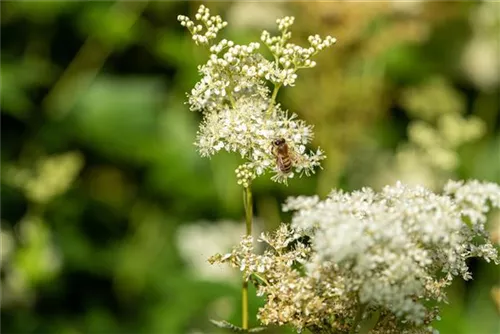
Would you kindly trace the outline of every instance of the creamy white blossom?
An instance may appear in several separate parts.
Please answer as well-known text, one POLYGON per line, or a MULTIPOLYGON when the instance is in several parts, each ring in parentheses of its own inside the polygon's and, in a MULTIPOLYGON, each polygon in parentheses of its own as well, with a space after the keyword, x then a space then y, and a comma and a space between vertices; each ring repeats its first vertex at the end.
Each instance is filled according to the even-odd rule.
POLYGON ((197 14, 195 16, 196 20, 204 25, 196 24, 186 16, 180 15, 178 17, 178 21, 190 31, 196 44, 208 44, 210 40, 216 38, 218 32, 226 26, 227 26, 227 22, 223 21, 220 16, 211 16, 208 8, 203 5, 201 5, 198 10, 197 14), (204 30, 206 30, 204 34, 198 34, 204 30))
POLYGON ((275 179, 280 181, 292 176, 292 174, 284 175, 276 166, 275 157, 272 152, 272 141, 278 138, 282 138, 286 140, 294 160, 294 168, 296 172, 308 174, 314 172, 314 168, 320 165, 320 161, 324 158, 323 152, 319 149, 307 152, 306 146, 313 137, 312 126, 308 126, 294 114, 290 115, 280 109, 279 106, 275 106, 270 114, 266 113, 267 106, 263 100, 259 101, 253 97, 239 99, 235 104, 234 108, 227 107, 217 112, 208 113, 200 126, 196 143, 202 156, 210 156, 221 150, 238 153, 248 161, 238 168, 237 174, 246 173, 247 177, 238 177, 243 183, 248 182, 255 177, 269 171, 276 171, 275 179))
POLYGON ((495 1, 484 1, 471 12, 470 20, 472 31, 471 37, 464 49, 462 56, 462 66, 465 73, 476 86, 482 90, 491 91, 497 88, 500 81, 500 77, 498 74, 500 70, 500 58, 498 55, 498 41, 500 37, 499 21, 500 13, 500 7, 495 1))
MULTIPOLYGON (((221 220, 216 222, 204 221, 200 221, 188 224, 184 224, 179 227, 176 237, 176 242, 181 256, 186 262, 189 269, 201 279, 212 281, 222 281, 226 282, 237 283, 239 279, 239 275, 225 267, 220 267, 212 266, 206 261, 210 256, 217 252, 225 252, 230 250, 244 232, 244 225, 239 222, 227 220, 221 220)), ((262 223, 255 224, 257 231, 262 223)))
POLYGON ((229 263, 243 271, 246 276, 259 282, 259 293, 266 296, 266 305, 260 310, 259 317, 264 324, 291 324, 300 330, 306 328, 314 332, 355 333, 357 326, 373 320, 371 333, 433 333, 431 322, 439 317, 438 303, 446 300, 445 289, 457 275, 468 281, 471 276, 466 260, 472 257, 479 257, 499 264, 498 252, 488 238, 485 225, 490 208, 500 208, 500 185, 476 181, 459 182, 449 181, 440 195, 420 186, 408 186, 401 183, 385 187, 380 193, 368 188, 348 193, 334 189, 326 200, 320 200, 317 196, 290 198, 284 207, 284 211, 293 211, 291 227, 281 226, 276 233, 263 235, 260 240, 271 246, 261 256, 253 251, 252 238, 247 236, 231 254, 215 256, 212 261, 229 263))
POLYGON ((254 42, 247 45, 239 45, 226 39, 216 42, 212 41, 226 24, 219 16, 211 16, 207 8, 202 6, 196 15, 196 19, 201 21, 205 27, 206 33, 201 35, 203 28, 184 16, 178 18, 182 25, 187 27, 193 35, 193 39, 199 44, 208 45, 210 54, 208 61, 198 69, 202 77, 189 94, 190 109, 203 112, 203 120, 199 130, 196 142, 201 155, 208 157, 222 150, 238 153, 245 160, 236 170, 239 184, 247 187, 254 178, 269 171, 274 171, 273 181, 285 182, 296 173, 300 175, 313 173, 325 156, 319 148, 311 151, 307 147, 313 138, 312 127, 300 120, 296 114, 285 111, 275 102, 277 92, 281 86, 294 86, 298 69, 315 67, 316 63, 310 59, 319 52, 335 43, 335 38, 328 36, 323 39, 319 35, 309 36, 309 46, 303 47, 289 42, 291 35, 289 29, 295 18, 289 17, 276 20, 281 36, 272 36, 267 30, 262 33, 261 40, 274 56, 273 60, 266 59, 260 52, 260 43, 254 42), (271 143, 278 139, 284 139, 289 149, 289 157, 294 169, 284 171, 278 167, 271 143), (271 94, 268 84, 274 87, 271 94))

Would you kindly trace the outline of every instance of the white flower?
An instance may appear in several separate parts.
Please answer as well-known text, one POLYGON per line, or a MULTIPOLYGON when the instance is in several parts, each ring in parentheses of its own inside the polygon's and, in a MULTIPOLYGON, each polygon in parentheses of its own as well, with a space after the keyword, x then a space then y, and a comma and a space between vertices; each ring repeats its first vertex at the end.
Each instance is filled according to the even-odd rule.
POLYGON ((498 57, 498 42, 500 35, 500 31, 498 28, 498 19, 500 12, 500 6, 495 2, 491 1, 487 1, 476 7, 471 13, 470 20, 472 31, 471 38, 464 50, 462 57, 462 65, 464 71, 475 85, 484 90, 491 90, 496 88, 500 82, 500 78, 498 74, 500 70, 500 57, 498 57))
MULTIPOLYGON (((226 267, 216 267, 209 264, 207 260, 212 255, 217 252, 225 253, 231 250, 231 248, 244 232, 244 225, 239 222, 224 220, 215 222, 201 221, 190 224, 184 224, 179 227, 176 238, 177 246, 182 257, 186 261, 189 268, 198 278, 211 281, 230 281, 234 283, 238 282, 239 275, 235 272, 226 267)), ((227 259, 231 254, 226 253, 225 258, 227 259)), ((258 231, 254 232, 258 236, 258 231)), ((257 230, 259 225, 257 224, 257 230)))
POLYGON ((196 15, 195 16, 196 20, 200 21, 205 25, 206 31, 204 35, 198 34, 203 30, 203 26, 199 24, 197 25, 186 16, 180 15, 177 18, 181 25, 187 27, 193 35, 193 39, 196 44, 208 44, 210 40, 215 38, 220 30, 226 26, 227 26, 227 22, 223 21, 220 16, 210 16, 210 12, 209 9, 202 5, 201 5, 196 15))
POLYGON ((473 83, 480 88, 486 90, 490 90, 497 86, 500 81, 498 74, 500 67, 497 45, 498 37, 494 38, 479 36, 481 37, 475 37, 469 41, 462 56, 462 64, 464 72, 468 75, 473 83))
POLYGON ((307 267, 310 273, 322 271, 325 263, 332 262, 339 266, 340 275, 347 277, 346 293, 357 292, 360 302, 383 307, 391 310, 394 314, 418 325, 422 324, 426 314, 426 308, 418 301, 433 294, 429 287, 435 287, 440 272, 449 275, 445 285, 449 284, 453 276, 460 275, 465 279, 471 278, 466 262, 469 257, 476 256, 498 263, 498 253, 486 237, 484 226, 489 204, 500 209, 500 186, 490 183, 481 183, 477 181, 461 182, 450 181, 446 186, 444 195, 438 195, 420 186, 409 187, 399 183, 391 187, 387 186, 379 194, 368 188, 350 193, 334 190, 325 201, 318 201, 317 197, 302 197, 289 200, 285 209, 298 209, 292 220, 292 227, 309 235, 315 255, 307 267))
POLYGON ((309 37, 309 47, 302 47, 288 42, 292 34, 288 31, 294 20, 293 16, 277 20, 281 36, 271 36, 266 30, 262 34, 261 39, 274 55, 274 61, 269 60, 259 53, 260 43, 253 42, 246 45, 239 45, 224 39, 217 43, 211 41, 225 24, 219 16, 210 16, 208 9, 201 6, 196 16, 197 20, 202 21, 207 28, 207 32, 203 35, 199 34, 202 28, 185 16, 179 16, 178 20, 189 29, 196 43, 209 45, 210 56, 206 64, 199 67, 199 71, 202 77, 189 94, 190 109, 203 112, 203 116, 196 142, 201 155, 208 157, 221 150, 238 153, 246 161, 236 169, 239 184, 247 187, 255 177, 269 171, 275 171, 272 181, 285 182, 296 174, 301 175, 314 173, 324 156, 323 152, 319 149, 307 152, 306 147, 313 138, 312 127, 297 118, 296 114, 284 112, 275 102, 276 95, 280 86, 293 86, 297 78, 298 69, 314 67, 316 63, 309 58, 336 42, 330 35, 323 39, 316 35, 309 37), (284 140, 289 154, 281 153, 281 157, 291 169, 277 166, 277 157, 272 145, 277 140, 284 140), (274 85, 274 93, 270 94, 266 81, 274 85))
POLYGON ((319 149, 314 152, 306 152, 304 145, 309 143, 312 138, 312 128, 303 121, 297 119, 297 115, 293 114, 289 116, 276 105, 270 113, 265 112, 268 106, 263 99, 256 97, 242 97, 235 104, 234 108, 227 107, 221 111, 207 113, 199 129, 196 144, 202 156, 209 156, 214 154, 223 147, 226 151, 239 153, 241 157, 247 160, 243 168, 253 175, 259 175, 266 171, 275 171, 275 181, 286 181, 286 176, 277 168, 276 157, 272 154, 272 142, 279 138, 285 139, 290 151, 291 158, 294 162, 294 170, 300 174, 314 173, 314 168, 318 166, 324 157, 323 152, 319 149))
POLYGON ((450 285, 454 277, 459 275, 466 280, 472 278, 465 261, 472 257, 480 257, 498 264, 498 253, 487 237, 484 227, 489 206, 500 208, 500 185, 475 181, 461 182, 449 181, 442 196, 420 186, 408 186, 398 183, 394 186, 387 186, 379 193, 367 188, 349 193, 334 191, 323 202, 316 196, 291 198, 286 203, 285 210, 295 210, 290 228, 283 224, 275 233, 262 234, 259 240, 271 246, 260 256, 253 250, 251 237, 245 237, 229 256, 215 255, 212 262, 226 262, 243 271, 246 278, 254 277, 259 281, 258 294, 266 296, 266 304, 259 310, 259 319, 265 324, 290 324, 299 330, 307 328, 313 332, 319 328, 332 331, 341 326, 356 326, 356 318, 383 314, 383 319, 374 324, 373 333, 436 333, 429 324, 439 317, 439 308, 432 305, 446 300, 445 288, 450 285))

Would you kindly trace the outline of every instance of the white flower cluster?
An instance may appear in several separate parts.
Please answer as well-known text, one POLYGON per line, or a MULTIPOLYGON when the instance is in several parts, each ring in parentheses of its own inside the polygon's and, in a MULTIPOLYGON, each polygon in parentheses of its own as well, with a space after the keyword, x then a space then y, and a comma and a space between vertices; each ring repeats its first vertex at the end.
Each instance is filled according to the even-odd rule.
POLYGON ((42 204, 47 203, 55 197, 65 192, 78 175, 83 165, 83 156, 78 152, 68 152, 63 154, 50 156, 42 159, 36 162, 36 166, 34 170, 26 169, 13 165, 7 165, 4 169, 4 180, 13 186, 22 189, 31 201, 42 204))
POLYGON ((285 17, 276 21, 281 32, 281 36, 273 36, 267 31, 262 31, 261 40, 269 49, 275 58, 275 66, 267 71, 265 78, 275 84, 280 84, 293 86, 297 77, 296 70, 302 68, 313 68, 317 63, 311 60, 312 57, 325 48, 330 46, 336 42, 335 38, 328 36, 323 40, 319 35, 309 36, 308 40, 310 44, 309 48, 304 48, 295 44, 286 42, 291 38, 291 33, 287 30, 294 22, 294 17, 285 17))
POLYGON ((203 30, 203 26, 199 24, 197 25, 187 17, 182 15, 178 15, 178 20, 181 24, 183 26, 187 27, 194 37, 192 37, 196 44, 208 44, 210 40, 216 38, 218 32, 227 25, 227 22, 223 21, 220 16, 210 16, 210 12, 209 9, 202 5, 201 5, 198 10, 197 14, 195 16, 196 20, 201 21, 205 27, 206 31, 204 35, 198 34, 203 30))
POLYGON ((295 114, 290 115, 275 104, 276 94, 281 86, 293 86, 297 77, 296 70, 316 66, 310 58, 336 41, 331 36, 323 39, 316 35, 309 38, 310 47, 304 48, 288 42, 292 35, 288 30, 294 19, 288 16, 277 21, 281 36, 272 37, 265 30, 261 39, 270 49, 274 57, 272 62, 259 53, 260 44, 255 42, 247 45, 239 45, 224 39, 217 43, 210 43, 220 29, 226 25, 219 16, 210 16, 208 9, 202 6, 196 15, 196 20, 201 20, 207 30, 205 35, 198 35, 202 28, 183 15, 178 18, 182 25, 188 27, 197 43, 209 45, 210 56, 206 64, 199 67, 201 78, 189 95, 190 109, 203 112, 204 118, 199 130, 196 143, 202 156, 210 156, 221 150, 238 153, 247 161, 237 169, 238 183, 247 187, 254 177, 272 169, 277 173, 272 179, 278 182, 285 182, 297 172, 301 175, 312 173, 324 156, 321 150, 306 152, 306 147, 313 138, 312 127, 297 119, 295 114), (283 140, 286 147, 282 150, 280 158, 291 168, 280 168, 277 162, 277 155, 271 144, 277 140, 283 140), (268 86, 270 82, 275 87, 271 95, 268 86))
POLYGON ((233 41, 228 41, 224 39, 210 48, 211 53, 208 62, 199 68, 199 72, 204 77, 197 83, 189 96, 190 109, 196 111, 213 112, 227 105, 231 105, 235 101, 242 96, 254 95, 258 97, 266 97, 269 91, 260 78, 265 76, 269 62, 257 52, 260 46, 258 43, 251 43, 248 45, 235 45, 233 41), (222 54, 222 50, 226 51, 222 54))
POLYGON ((200 126, 196 143, 202 156, 210 156, 221 150, 225 150, 229 152, 237 152, 249 161, 238 167, 237 174, 240 183, 247 187, 251 180, 269 170, 275 170, 276 174, 272 179, 285 182, 288 177, 292 177, 294 173, 282 173, 276 166, 276 158, 272 152, 272 142, 277 138, 284 138, 290 150, 290 159, 293 159, 294 169, 297 173, 309 175, 320 163, 324 156, 320 148, 313 152, 306 152, 306 145, 313 137, 312 126, 307 125, 294 114, 289 116, 276 105, 272 114, 267 114, 265 101, 256 99, 252 97, 238 99, 233 108, 227 107, 216 113, 208 113, 200 126))
POLYGON ((476 256, 498 263, 498 253, 486 238, 485 225, 489 201, 493 207, 500 208, 500 187, 496 184, 473 181, 466 183, 450 182, 446 185, 444 195, 435 194, 423 187, 408 187, 398 182, 394 187, 387 186, 379 194, 368 188, 348 194, 341 191, 333 191, 325 201, 320 201, 316 198, 296 199, 285 206, 286 210, 298 210, 292 221, 292 227, 308 232, 312 237, 315 258, 308 268, 315 272, 326 260, 336 263, 349 279, 345 289, 358 292, 360 302, 386 307, 396 314, 419 324, 423 321, 426 309, 417 299, 432 297, 432 291, 426 291, 428 283, 436 280, 435 275, 439 272, 446 274, 446 281, 451 283, 453 276, 460 275, 466 280, 471 278, 466 262, 469 257, 476 256), (478 236, 482 237, 482 244, 473 242, 478 236), (471 222, 473 229, 465 222, 471 222))
POLYGON ((201 221, 190 224, 181 224, 177 233, 177 246, 182 257, 186 262, 189 269, 201 279, 212 281, 239 282, 239 276, 233 271, 228 268, 223 268, 215 266, 211 266, 207 263, 207 259, 212 253, 228 251, 240 237, 244 232, 244 225, 239 222, 235 222, 226 220, 215 222, 201 221))
POLYGON ((463 146, 477 141, 486 134, 487 127, 484 121, 475 115, 466 116, 465 97, 452 86, 450 82, 440 77, 433 77, 421 85, 406 89, 402 95, 401 102, 411 119, 407 129, 408 141, 398 145, 389 167, 386 161, 379 163, 379 168, 375 168, 376 177, 367 177, 372 186, 378 188, 386 184, 391 184, 398 180, 411 184, 423 185, 432 189, 441 189, 443 185, 448 179, 453 178, 461 162, 460 150, 463 146))
POLYGON ((371 333, 416 333, 433 332, 431 322, 438 318, 437 303, 446 301, 445 288, 450 285, 454 277, 459 276, 466 280, 471 278, 466 260, 474 256, 499 263, 498 253, 489 240, 484 226, 490 207, 500 208, 500 185, 475 181, 461 182, 449 181, 441 196, 421 186, 411 187, 398 183, 394 186, 386 186, 379 194, 368 188, 350 193, 335 190, 322 202, 317 196, 291 198, 283 209, 294 211, 290 229, 283 226, 273 235, 264 235, 261 239, 272 247, 263 254, 258 256, 252 249, 251 239, 247 238, 230 254, 215 256, 212 261, 227 262, 245 272, 247 277, 255 277, 260 282, 259 291, 267 297, 266 304, 258 314, 264 324, 291 324, 300 329, 307 328, 315 332, 355 333, 357 326, 373 321, 371 333))
POLYGON ((470 20, 472 31, 471 38, 465 47, 462 56, 462 64, 464 72, 479 89, 490 91, 496 90, 500 82, 500 77, 498 74, 500 70, 500 57, 498 57, 498 42, 500 35, 499 24, 500 8, 496 2, 485 1, 478 6, 471 12, 470 20))

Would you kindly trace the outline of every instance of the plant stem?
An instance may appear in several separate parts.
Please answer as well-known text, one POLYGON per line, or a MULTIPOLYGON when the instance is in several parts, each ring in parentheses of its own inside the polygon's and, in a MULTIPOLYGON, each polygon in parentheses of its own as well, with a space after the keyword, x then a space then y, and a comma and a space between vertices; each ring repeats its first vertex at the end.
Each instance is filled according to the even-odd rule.
POLYGON ((235 101, 233 97, 230 93, 226 94, 228 95, 231 105, 234 110, 235 107, 235 101))
POLYGON ((244 188, 244 205, 245 209, 246 227, 246 234, 251 236, 252 232, 252 222, 253 212, 252 193, 251 189, 249 184, 249 186, 244 188))
MULTIPOLYGON (((246 235, 252 235, 252 223, 253 211, 252 194, 251 190, 250 185, 244 188, 244 192, 243 196, 244 200, 245 215, 246 227, 246 235)), ((244 276, 242 287, 242 328, 248 331, 248 281, 244 276)))
POLYGON ((248 330, 248 282, 244 277, 242 287, 242 328, 246 330, 248 330))
POLYGON ((281 84, 280 82, 279 84, 275 84, 271 98, 268 109, 267 108, 266 114, 268 114, 271 112, 272 108, 274 105, 279 88, 280 90, 281 84))

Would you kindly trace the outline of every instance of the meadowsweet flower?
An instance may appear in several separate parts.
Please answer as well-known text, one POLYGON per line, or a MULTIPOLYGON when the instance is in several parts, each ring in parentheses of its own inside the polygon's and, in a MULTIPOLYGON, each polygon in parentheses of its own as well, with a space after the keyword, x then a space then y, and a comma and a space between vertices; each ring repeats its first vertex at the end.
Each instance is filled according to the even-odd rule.
POLYGON ((499 7, 493 2, 484 2, 473 11, 471 13, 470 20, 472 31, 471 38, 464 49, 462 56, 462 67, 464 72, 477 87, 483 90, 491 91, 497 87, 500 82, 498 74, 500 70, 500 60, 498 56, 498 40, 499 36, 498 23, 498 19, 500 12, 499 7))
POLYGON ((272 53, 274 60, 268 60, 260 52, 261 43, 255 42, 243 46, 225 39, 218 42, 213 41, 219 31, 227 25, 219 16, 211 16, 207 7, 201 6, 195 18, 204 24, 198 25, 185 16, 177 17, 182 25, 188 28, 197 44, 207 45, 210 53, 208 61, 198 69, 202 77, 188 96, 188 102, 191 110, 203 112, 203 118, 195 143, 201 155, 208 157, 222 150, 238 153, 245 161, 236 169, 238 183, 247 187, 254 178, 269 171, 274 171, 273 181, 285 182, 296 173, 300 175, 313 173, 325 156, 319 148, 311 151, 306 149, 313 137, 312 127, 299 119, 297 115, 283 110, 280 105, 275 103, 276 95, 281 86, 294 86, 299 69, 315 67, 316 63, 311 58, 319 52, 335 43, 335 39, 329 36, 323 39, 319 35, 309 36, 309 46, 303 47, 289 42, 292 34, 288 31, 294 20, 293 16, 276 20, 281 35, 273 36, 265 30, 261 36, 261 41, 272 53), (284 139, 289 148, 294 170, 284 172, 277 167, 272 148, 272 142, 278 139, 284 139), (268 84, 274 86, 273 93, 269 91, 268 84))
POLYGON ((210 40, 216 38, 218 32, 227 25, 227 22, 223 21, 220 16, 211 16, 209 9, 202 5, 201 5, 195 17, 201 23, 206 27, 206 31, 203 35, 199 34, 203 30, 203 26, 200 24, 196 24, 187 17, 182 15, 178 15, 178 20, 182 25, 189 29, 193 36, 193 40, 198 44, 208 44, 210 40))
POLYGON ((209 222, 203 221, 190 224, 184 224, 180 226, 177 235, 177 246, 182 257, 187 263, 188 267, 202 279, 212 281, 223 281, 238 282, 238 276, 232 271, 220 267, 210 266, 207 262, 207 258, 212 254, 216 252, 222 252, 230 250, 234 244, 244 232, 244 225, 231 221, 223 220, 216 222, 209 222))
POLYGON ((407 186, 401 183, 386 187, 379 193, 367 187, 350 193, 335 190, 323 201, 316 196, 290 198, 283 209, 294 212, 290 228, 283 224, 274 234, 265 234, 259 239, 270 246, 262 255, 253 250, 252 237, 246 237, 232 253, 214 256, 211 261, 228 263, 244 272, 246 277, 257 281, 259 294, 266 296, 266 303, 259 313, 260 320, 265 324, 290 324, 299 330, 306 328, 316 333, 334 331, 339 333, 356 332, 356 327, 371 323, 372 333, 434 333, 431 322, 439 317, 438 303, 446 300, 445 289, 457 275, 466 280, 472 278, 465 260, 475 256, 499 264, 498 252, 489 240, 485 229, 486 215, 491 207, 500 208, 500 185, 475 181, 461 182, 448 181, 442 194, 436 194, 421 186, 407 186))
POLYGON ((465 116, 465 97, 457 91, 445 80, 441 78, 432 78, 421 86, 408 89, 402 95, 401 101, 410 116, 415 117, 408 126, 408 142, 399 145, 392 162, 392 168, 387 168, 387 162, 380 165, 377 172, 378 177, 374 186, 378 188, 386 183, 392 183, 396 180, 401 180, 408 184, 421 184, 433 189, 440 189, 447 179, 452 178, 460 163, 459 149, 464 146, 480 139, 486 133, 486 125, 483 120, 473 115, 465 116), (428 101, 436 101, 430 105, 428 101))
MULTIPOLYGON (((218 252, 222 253, 229 251, 239 240, 245 231, 244 223, 230 220, 206 221, 202 220, 186 224, 182 224, 179 228, 176 235, 176 245, 189 270, 196 274, 199 278, 209 281, 221 281, 235 283, 239 283, 239 276, 233 271, 226 267, 220 266, 212 266, 206 261, 210 256, 218 252)), ((260 218, 255 218, 252 235, 258 236, 264 224, 260 218)))
POLYGON ((234 108, 226 107, 218 112, 207 115, 200 126, 196 143, 202 156, 210 156, 221 150, 238 153, 248 161, 237 168, 237 175, 240 182, 244 184, 249 183, 254 178, 270 170, 275 170, 277 174, 273 179, 280 181, 292 176, 283 174, 276 168, 276 159, 272 152, 272 142, 277 138, 284 138, 295 159, 294 167, 296 172, 308 174, 314 172, 314 168, 320 165, 320 161, 324 158, 323 152, 319 149, 307 153, 306 146, 313 137, 312 126, 307 125, 304 121, 298 119, 296 114, 289 115, 276 105, 271 115, 266 114, 266 104, 253 97, 239 99, 235 104, 234 108))
POLYGON ((28 198, 34 202, 43 204, 48 202, 58 195, 66 191, 77 176, 83 164, 83 156, 78 152, 69 152, 61 154, 49 156, 39 160, 33 170, 29 169, 21 168, 15 165, 8 165, 4 170, 4 179, 13 186, 22 189, 28 198))

